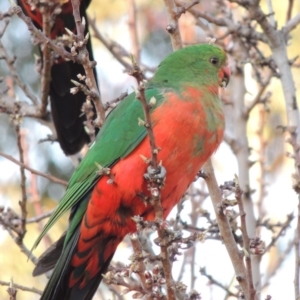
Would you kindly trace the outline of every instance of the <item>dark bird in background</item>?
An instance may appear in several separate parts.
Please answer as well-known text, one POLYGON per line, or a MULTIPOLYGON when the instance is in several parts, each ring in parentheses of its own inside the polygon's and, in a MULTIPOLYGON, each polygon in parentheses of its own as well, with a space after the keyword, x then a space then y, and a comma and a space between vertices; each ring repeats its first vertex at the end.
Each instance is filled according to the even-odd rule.
MULTIPOLYGON (((86 116, 82 111, 82 106, 86 99, 85 94, 80 91, 74 95, 70 93, 70 89, 75 86, 71 83, 71 79, 78 81, 77 74, 85 74, 83 66, 76 63, 59 58, 55 60, 51 68, 51 78, 49 95, 53 120, 56 131, 59 144, 66 155, 71 155, 79 152, 84 145, 90 142, 90 137, 85 130, 84 122, 86 121, 86 116)), ((72 5, 71 1, 66 1, 60 6, 61 12, 57 15, 52 27, 50 35, 51 39, 56 39, 66 33, 65 27, 74 33, 76 30, 76 26, 73 15, 72 5)), ((25 14, 30 17, 37 28, 42 29, 43 20, 39 7, 33 9, 27 0, 17 0, 19 6, 21 6, 25 14)), ((81 0, 80 5, 80 11, 81 17, 84 17, 87 23, 86 9, 92 0, 81 0)), ((87 49, 90 55, 90 60, 93 60, 91 41, 89 40, 87 44, 87 49)), ((88 24, 86 24, 86 30, 85 35, 88 31, 88 24)))

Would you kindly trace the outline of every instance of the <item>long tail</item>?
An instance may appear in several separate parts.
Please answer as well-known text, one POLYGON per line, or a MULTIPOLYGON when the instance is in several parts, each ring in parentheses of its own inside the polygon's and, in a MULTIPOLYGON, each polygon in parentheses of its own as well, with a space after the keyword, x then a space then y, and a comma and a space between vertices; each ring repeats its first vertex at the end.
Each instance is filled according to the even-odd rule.
MULTIPOLYGON (((74 95, 70 93, 70 89, 75 86, 71 82, 71 80, 78 80, 77 74, 85 74, 83 66, 69 61, 65 61, 54 65, 53 64, 51 71, 50 97, 51 109, 58 140, 62 149, 66 155, 71 155, 77 153, 83 146, 85 144, 90 142, 90 137, 85 130, 86 115, 82 111, 82 106, 86 99, 84 92, 79 92, 74 95)), ((86 29, 88 27, 85 1, 82 1, 80 6, 81 16, 85 18, 86 22, 86 29)), ((86 46, 92 62, 93 60, 92 48, 90 38, 86 46)), ((75 26, 73 16, 64 15, 65 18, 70 17, 73 25, 75 26)), ((69 18, 66 22, 70 22, 69 18)), ((96 75, 95 69, 94 71, 95 77, 96 75)))
POLYGON ((57 138, 62 149, 66 155, 71 155, 76 153, 86 144, 90 142, 90 138, 84 127, 84 123, 86 120, 86 115, 82 111, 82 106, 86 99, 86 96, 81 91, 74 95, 70 93, 70 90, 73 86, 70 79, 77 80, 77 74, 84 74, 84 70, 82 66, 69 61, 53 65, 51 71, 52 80, 50 86, 50 101, 53 120, 56 130, 57 138))
MULTIPOLYGON (((102 279, 102 275, 106 272, 112 258, 116 249, 115 238, 109 239, 109 237, 103 239, 99 235, 97 241, 97 245, 87 250, 83 253, 77 251, 77 246, 80 233, 80 229, 79 227, 63 250, 59 259, 41 297, 41 300, 88 300, 92 299, 102 279), (75 268, 74 262, 78 264, 75 268), (87 275, 93 273, 91 277, 87 275), (113 248, 111 244, 113 241, 113 248)), ((48 261, 46 265, 51 265, 60 250, 59 251, 59 245, 42 257, 41 261, 45 261, 45 257, 48 257, 48 261), (50 252, 55 252, 54 257, 50 252)), ((40 270, 40 274, 47 270, 47 268, 41 271, 39 263, 34 272, 38 269, 40 270)))
POLYGON ((36 266, 33 271, 33 276, 38 276, 43 274, 53 269, 55 269, 54 268, 62 253, 64 242, 66 235, 66 233, 64 233, 59 240, 58 240, 47 249, 39 258, 36 266))

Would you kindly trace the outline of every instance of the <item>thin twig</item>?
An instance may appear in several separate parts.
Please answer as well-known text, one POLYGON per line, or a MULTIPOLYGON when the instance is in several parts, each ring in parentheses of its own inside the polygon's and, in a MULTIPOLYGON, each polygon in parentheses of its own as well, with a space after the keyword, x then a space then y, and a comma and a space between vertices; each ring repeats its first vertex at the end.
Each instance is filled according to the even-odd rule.
MULTIPOLYGON (((40 221, 44 218, 40 217, 43 216, 43 209, 41 203, 41 197, 38 190, 37 177, 37 175, 31 172, 30 177, 30 183, 29 192, 30 196, 29 197, 30 205, 31 203, 34 210, 36 216, 37 214, 39 217, 38 227, 41 232, 44 226, 43 222, 40 221)), ((49 235, 50 234, 46 234, 43 240, 47 248, 52 244, 52 241, 49 235)), ((27 157, 27 164, 29 164, 29 160, 27 157)), ((27 225, 28 223, 28 218, 26 221, 27 225)))
MULTIPOLYGON (((164 242, 165 238, 165 231, 161 226, 164 218, 163 213, 163 209, 161 203, 161 195, 160 191, 162 187, 161 183, 158 183, 149 173, 149 180, 148 184, 151 195, 151 199, 150 201, 153 206, 155 216, 155 220, 160 224, 157 230, 158 235, 160 244, 162 263, 166 280, 168 300, 176 300, 175 291, 173 285, 172 270, 172 266, 169 257, 168 249, 168 245, 164 242)), ((143 76, 141 71, 138 65, 134 61, 133 67, 133 71, 131 75, 137 79, 138 84, 138 88, 136 98, 140 101, 143 108, 145 120, 144 125, 147 130, 147 132, 149 139, 151 154, 150 164, 155 173, 162 171, 162 166, 159 166, 157 160, 157 155, 159 150, 156 144, 151 120, 150 111, 150 107, 146 100, 145 91, 145 85, 143 81, 143 76)))
POLYGON ((5 33, 7 28, 10 23, 11 19, 10 16, 5 16, 5 12, 3 15, 0 11, 0 20, 1 20, 5 21, 3 23, 3 27, 1 29, 0 34, 0 38, 2 38, 4 34, 5 33))
MULTIPOLYGON (((34 293, 41 295, 42 295, 42 291, 39 290, 34 287, 30 288, 25 286, 14 283, 14 287, 20 290, 34 293)), ((7 282, 0 280, 0 285, 5 286, 10 286, 11 284, 11 282, 7 282)))
POLYGON ((35 174, 45 178, 55 183, 57 183, 66 186, 68 185, 68 182, 67 182, 49 174, 43 173, 32 168, 17 160, 13 157, 10 155, 6 154, 1 151, 0 152, 0 156, 4 157, 23 168, 35 174))
POLYGON ((274 27, 276 26, 276 22, 275 20, 273 7, 272 0, 267 0, 266 3, 267 1, 268 11, 268 17, 270 24, 274 27))
POLYGON ((137 28, 137 16, 135 0, 128 0, 128 10, 129 18, 128 23, 129 27, 129 31, 131 39, 132 47, 131 46, 133 56, 134 56, 137 63, 138 64, 140 64, 140 48, 138 35, 137 28))
POLYGON ((17 245, 20 249, 33 264, 36 265, 38 261, 38 259, 32 254, 32 250, 31 252, 24 244, 22 240, 22 242, 19 242, 19 233, 17 236, 14 234, 12 229, 1 222, 2 226, 3 224, 6 230, 17 245))
POLYGON ((256 290, 254 289, 252 275, 251 255, 250 254, 250 240, 247 232, 246 219, 246 215, 243 204, 242 197, 243 192, 240 187, 237 178, 236 182, 236 186, 235 197, 237 201, 239 209, 240 216, 241 222, 241 229, 243 240, 243 248, 244 248, 246 264, 247 280, 249 292, 249 296, 250 296, 249 300, 254 300, 256 295, 256 290))
POLYGON ((21 224, 20 231, 18 236, 17 243, 22 243, 24 237, 26 233, 26 229, 27 207, 27 197, 26 182, 26 178, 24 165, 25 163, 24 158, 24 154, 27 150, 26 137, 26 132, 20 128, 21 121, 19 124, 19 122, 15 125, 15 129, 17 136, 17 142, 19 153, 21 166, 20 164, 21 184, 22 197, 20 202, 19 200, 20 209, 21 207, 21 224))
MULTIPOLYGON (((177 11, 178 13, 178 17, 182 16, 180 15, 186 13, 188 11, 194 6, 200 3, 200 1, 198 0, 193 0, 193 1, 185 5, 181 5, 177 11)), ((175 2, 177 6, 177 1, 175 1, 175 2)))
POLYGON ((291 223, 294 219, 294 215, 292 213, 287 216, 287 220, 283 223, 280 226, 279 232, 278 232, 274 238, 273 236, 271 241, 265 249, 265 252, 268 252, 275 244, 279 238, 283 236, 284 233, 291 224, 291 223))
MULTIPOLYGON (((88 17, 90 27, 92 28, 94 38, 98 39, 114 57, 120 64, 124 66, 125 70, 125 71, 130 72, 131 68, 132 70, 132 65, 125 58, 131 59, 130 58, 131 56, 129 52, 124 49, 120 44, 115 41, 109 40, 109 38, 104 38, 104 37, 99 30, 95 19, 92 19, 88 17)), ((153 73, 155 70, 155 68, 150 67, 140 62, 139 65, 144 71, 147 70, 153 73)))
POLYGON ((27 222, 27 224, 40 222, 42 220, 46 218, 49 218, 53 213, 55 209, 51 210, 35 217, 34 217, 27 219, 26 224, 27 222))
MULTIPOLYGON (((145 95, 145 85, 140 80, 138 90, 139 94, 137 95, 137 99, 139 99, 143 107, 145 119, 145 124, 144 126, 146 127, 150 145, 151 149, 151 159, 150 163, 152 167, 155 171, 158 167, 157 156, 159 150, 156 144, 150 115, 150 111, 145 95)), ((161 217, 162 219, 162 214, 161 217)))
POLYGON ((97 63, 89 61, 89 54, 87 49, 86 44, 89 38, 89 33, 86 37, 84 35, 86 23, 87 20, 81 19, 80 12, 80 2, 77 0, 71 0, 73 9, 73 13, 76 25, 77 35, 73 35, 75 40, 76 44, 74 42, 74 55, 76 53, 77 58, 84 68, 86 76, 85 82, 88 87, 90 91, 89 97, 94 103, 97 114, 97 118, 93 121, 95 126, 100 127, 103 123, 105 119, 105 111, 103 105, 101 101, 100 94, 94 73, 94 68, 97 63), (76 50, 79 50, 78 54, 75 52, 76 50))
MULTIPOLYGON (((51 74, 51 67, 52 63, 51 58, 51 49, 44 44, 42 50, 42 55, 43 59, 42 63, 43 65, 41 75, 41 97, 40 112, 41 116, 45 116, 47 112, 48 98, 50 88, 51 74)), ((42 14, 43 26, 42 25, 43 33, 44 33, 46 37, 50 38, 51 26, 51 8, 50 3, 47 5, 41 5, 40 10, 42 14)))
POLYGON ((45 36, 42 31, 35 27, 31 19, 24 14, 20 6, 14 6, 10 8, 8 13, 12 15, 16 14, 19 18, 23 20, 27 26, 28 29, 40 42, 45 44, 61 56, 75 62, 76 60, 78 63, 78 58, 74 56, 69 52, 62 47, 63 46, 58 46, 50 39, 45 36))
MULTIPOLYGON (((265 128, 266 118, 266 111, 264 108, 260 108, 258 112, 259 116, 257 127, 258 149, 257 151, 259 156, 258 162, 259 168, 259 174, 257 180, 258 184, 257 193, 257 204, 258 214, 262 219, 266 214, 266 212, 264 208, 264 201, 266 194, 266 172, 267 174, 266 167, 266 151, 267 143, 264 137, 263 133, 265 128)), ((260 235, 260 230, 258 227, 257 230, 258 235, 260 235)))
POLYGON ((11 281, 9 286, 7 290, 7 291, 9 295, 9 300, 16 300, 17 292, 18 292, 14 285, 13 280, 11 277, 11 281))
POLYGON ((254 99, 251 103, 247 108, 246 107, 244 111, 244 115, 248 120, 250 113, 257 104, 261 102, 261 99, 263 94, 268 86, 270 82, 272 77, 272 73, 270 73, 267 78, 263 85, 260 88, 257 94, 254 99))
POLYGON ((39 119, 40 122, 49 127, 51 127, 51 119, 49 111, 41 120, 41 114, 40 114, 38 105, 32 105, 27 102, 23 101, 16 101, 16 99, 9 96, 10 95, 4 94, 0 94, 0 112, 3 113, 11 115, 14 111, 15 105, 19 105, 19 112, 20 116, 25 117, 29 117, 39 119))
POLYGON ((289 20, 283 28, 282 31, 286 34, 290 33, 293 30, 300 24, 300 14, 299 12, 296 16, 289 20))
POLYGON ((169 23, 166 28, 170 35, 173 49, 176 50, 182 48, 182 41, 180 33, 179 28, 178 20, 180 16, 178 9, 174 1, 172 0, 164 0, 165 5, 167 10, 168 20, 169 23))
POLYGON ((24 83, 20 77, 14 65, 16 58, 10 58, 6 50, 0 38, 0 52, 3 52, 2 59, 3 57, 8 67, 13 78, 16 83, 21 89, 28 98, 36 105, 38 104, 38 101, 34 94, 32 93, 26 84, 24 84, 24 83))
POLYGON ((130 57, 129 53, 125 52, 124 48, 120 49, 121 48, 117 47, 115 42, 108 42, 101 33, 98 28, 96 24, 96 20, 94 19, 88 18, 90 27, 93 29, 94 37, 100 41, 102 42, 102 43, 112 54, 119 62, 119 63, 125 67, 125 69, 129 71, 132 67, 130 63, 123 58, 124 56, 129 57, 130 57))
POLYGON ((205 174, 205 179, 216 215, 216 217, 219 227, 221 236, 222 236, 224 244, 227 250, 231 260, 234 270, 235 270, 236 278, 239 283, 246 298, 249 299, 250 292, 248 288, 247 275, 245 267, 243 261, 243 257, 238 249, 232 233, 230 225, 226 216, 221 208, 221 193, 217 183, 211 162, 211 160, 208 160, 203 167, 203 170, 205 174))
MULTIPOLYGON (((244 210, 246 214, 246 219, 245 217, 247 232, 249 237, 253 239, 256 235, 256 221, 251 192, 249 167, 250 169, 249 156, 249 144, 247 130, 248 119, 243 112, 248 110, 245 107, 245 103, 243 100, 246 92, 245 81, 245 74, 243 68, 236 68, 234 75, 230 78, 235 88, 235 93, 232 95, 233 107, 232 117, 234 126, 233 129, 234 139, 239 141, 239 150, 235 153, 238 165, 238 171, 239 185, 243 192, 242 197, 244 210)), ((260 263, 258 255, 251 257, 252 268, 251 266, 254 287, 259 290, 261 277, 260 272, 260 263)), ((243 45, 237 41, 234 47, 234 53, 242 52, 243 45)))
MULTIPOLYGON (((192 7, 188 11, 197 19, 195 20, 199 20, 202 18, 209 22, 218 26, 227 28, 227 32, 222 35, 216 37, 217 39, 218 40, 223 39, 229 35, 230 34, 235 34, 238 36, 246 38, 250 40, 258 40, 267 43, 267 39, 266 39, 265 35, 257 31, 245 24, 237 23, 234 22, 230 19, 221 17, 217 17, 211 14, 205 12, 201 10, 198 10, 192 7)), ((183 6, 184 2, 180 0, 176 0, 176 4, 179 6, 183 6)))
POLYGON ((294 243, 295 247, 295 268, 294 287, 295 299, 299 299, 300 297, 300 281, 299 283, 300 277, 300 273, 299 275, 300 267, 300 196, 298 196, 298 210, 297 227, 296 227, 294 243))
MULTIPOLYGON (((130 235, 130 239, 133 250, 136 255, 142 255, 143 252, 142 249, 141 245, 137 236, 137 234, 132 234, 134 235, 130 235)), ((145 275, 146 268, 144 263, 141 259, 138 263, 138 268, 139 272, 138 273, 142 284, 144 289, 147 289, 147 285, 145 275)))
POLYGON ((294 4, 294 0, 288 0, 289 4, 288 2, 288 7, 286 15, 286 24, 291 18, 292 12, 294 4))
POLYGON ((237 295, 230 291, 229 288, 229 287, 224 286, 222 283, 217 280, 211 275, 207 273, 205 268, 201 268, 200 271, 201 275, 205 276, 211 283, 219 287, 225 291, 226 291, 226 294, 230 296, 237 297, 237 295))
POLYGON ((280 256, 273 262, 271 270, 268 274, 267 273, 264 279, 265 281, 262 286, 262 288, 264 288, 268 285, 270 284, 270 280, 280 268, 284 262, 285 262, 287 257, 294 248, 294 240, 291 240, 288 244, 286 248, 280 256))

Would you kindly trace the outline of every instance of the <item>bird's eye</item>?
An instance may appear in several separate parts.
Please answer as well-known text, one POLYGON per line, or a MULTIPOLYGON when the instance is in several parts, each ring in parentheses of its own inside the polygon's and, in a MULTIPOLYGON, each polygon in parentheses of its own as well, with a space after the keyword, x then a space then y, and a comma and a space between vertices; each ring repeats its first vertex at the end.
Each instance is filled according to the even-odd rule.
POLYGON ((210 60, 210 61, 213 65, 217 65, 219 61, 220 60, 216 57, 212 57, 210 60))

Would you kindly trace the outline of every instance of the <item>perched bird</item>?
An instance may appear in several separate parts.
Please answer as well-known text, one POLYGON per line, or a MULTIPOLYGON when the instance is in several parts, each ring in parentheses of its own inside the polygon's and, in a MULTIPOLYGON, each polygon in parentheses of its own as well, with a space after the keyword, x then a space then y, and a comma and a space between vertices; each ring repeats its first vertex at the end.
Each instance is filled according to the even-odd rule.
MULTIPOLYGON (((54 267, 54 271, 40 299, 46 300, 63 299, 82 300, 92 299, 111 260, 117 247, 127 233, 136 232, 136 225, 131 217, 139 215, 145 220, 154 220, 153 206, 144 204, 139 195, 150 195, 143 175, 147 172, 147 165, 141 156, 150 157, 149 139, 145 127, 139 125, 138 119, 144 119, 142 105, 133 92, 123 100, 108 116, 94 143, 72 176, 64 196, 36 242, 34 248, 50 228, 65 212, 71 209, 68 229, 61 239, 43 255, 34 271, 34 275, 40 274, 54 267), (110 176, 104 175, 100 168, 110 168, 110 176)), ((206 160, 215 152, 222 140, 224 129, 224 119, 221 102, 218 96, 218 88, 226 86, 229 80, 230 72, 227 66, 225 51, 214 45, 202 44, 187 47, 171 54, 159 65, 152 79, 147 82, 145 94, 147 101, 155 104, 151 109, 151 116, 156 143, 161 149, 158 153, 158 161, 161 161, 166 171, 165 185, 161 192, 161 200, 165 218, 180 199, 206 160)))
MULTIPOLYGON (((77 75, 80 74, 85 75, 84 68, 79 64, 59 58, 53 64, 51 70, 51 76, 50 89, 49 93, 50 97, 51 111, 57 135, 58 142, 66 155, 71 155, 80 151, 84 144, 90 143, 90 138, 85 130, 84 125, 86 117, 81 110, 82 106, 87 97, 81 91, 74 95, 70 93, 70 89, 74 86, 71 82, 71 79, 78 80, 77 75)), ((71 1, 59 1, 63 3, 60 7, 61 11, 56 17, 51 30, 51 39, 55 39, 66 34, 66 28, 75 33, 76 26, 73 15, 72 5, 71 1)), ((27 0, 17 0, 18 4, 22 7, 24 13, 30 17, 37 28, 42 29, 43 19, 38 6, 34 10, 27 0)), ((80 14, 87 22, 86 9, 92 0, 80 0, 80 14)), ((87 45, 90 56, 90 60, 93 61, 92 49, 90 39, 87 45)), ((88 28, 88 23, 85 27, 88 28)))

